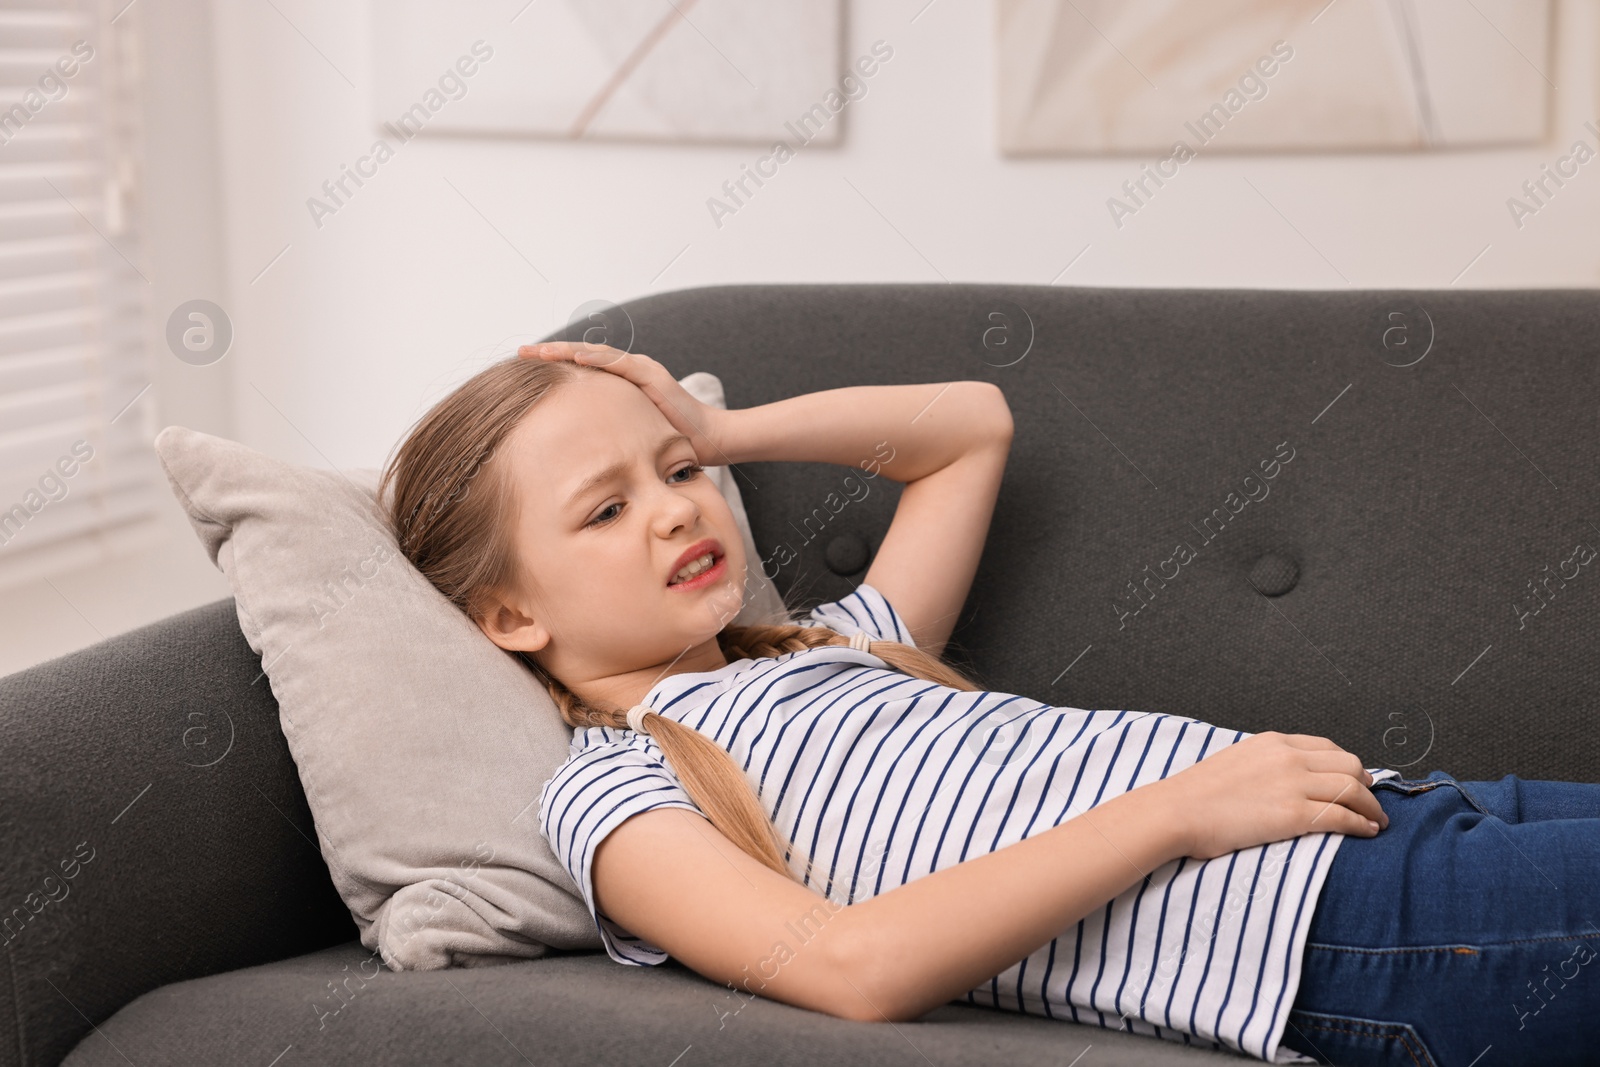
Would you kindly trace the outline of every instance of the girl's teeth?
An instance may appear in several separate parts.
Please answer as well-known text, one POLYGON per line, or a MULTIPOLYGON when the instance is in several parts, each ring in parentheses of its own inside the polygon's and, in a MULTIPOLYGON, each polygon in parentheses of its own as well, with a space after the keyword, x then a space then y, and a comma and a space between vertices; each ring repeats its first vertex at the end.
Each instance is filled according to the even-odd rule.
POLYGON ((699 572, 708 568, 713 564, 715 558, 713 553, 708 553, 687 565, 675 575, 674 583, 687 580, 699 572))

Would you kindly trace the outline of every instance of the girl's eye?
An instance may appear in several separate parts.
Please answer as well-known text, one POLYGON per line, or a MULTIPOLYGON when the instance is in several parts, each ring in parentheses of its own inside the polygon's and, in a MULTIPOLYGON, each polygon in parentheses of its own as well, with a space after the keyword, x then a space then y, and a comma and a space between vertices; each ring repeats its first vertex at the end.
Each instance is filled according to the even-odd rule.
POLYGON ((683 480, 685 482, 692 480, 694 476, 698 474, 704 470, 703 466, 696 464, 691 464, 674 473, 678 474, 689 473, 691 477, 683 480))
POLYGON ((593 527, 605 524, 609 520, 603 517, 614 508, 620 505, 611 504, 586 525, 589 527, 593 527))
MULTIPOLYGON (((674 484, 685 484, 703 471, 704 467, 698 464, 690 464, 674 472, 669 478, 682 474, 688 473, 690 477, 679 480, 674 484)), ((606 517, 614 508, 620 508, 620 504, 610 504, 585 526, 590 527, 596 527, 614 520, 616 516, 606 517)))

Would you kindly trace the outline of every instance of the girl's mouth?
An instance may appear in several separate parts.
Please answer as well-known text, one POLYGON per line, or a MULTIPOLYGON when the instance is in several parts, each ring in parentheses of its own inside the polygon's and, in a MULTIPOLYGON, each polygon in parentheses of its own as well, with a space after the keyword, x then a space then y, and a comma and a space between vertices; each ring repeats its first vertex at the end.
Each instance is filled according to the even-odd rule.
POLYGON ((727 568, 724 555, 717 555, 713 553, 713 563, 686 580, 669 583, 668 588, 676 590, 693 591, 709 586, 725 575, 727 568))

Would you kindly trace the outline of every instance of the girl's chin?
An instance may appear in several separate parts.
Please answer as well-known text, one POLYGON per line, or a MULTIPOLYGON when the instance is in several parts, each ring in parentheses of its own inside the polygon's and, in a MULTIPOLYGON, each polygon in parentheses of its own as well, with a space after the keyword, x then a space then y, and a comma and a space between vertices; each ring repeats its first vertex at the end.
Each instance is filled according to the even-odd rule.
POLYGON ((716 618, 719 628, 730 623, 743 607, 745 591, 741 585, 732 580, 724 578, 710 582, 701 588, 684 591, 675 589, 669 590, 675 601, 693 606, 695 610, 708 612, 716 618))

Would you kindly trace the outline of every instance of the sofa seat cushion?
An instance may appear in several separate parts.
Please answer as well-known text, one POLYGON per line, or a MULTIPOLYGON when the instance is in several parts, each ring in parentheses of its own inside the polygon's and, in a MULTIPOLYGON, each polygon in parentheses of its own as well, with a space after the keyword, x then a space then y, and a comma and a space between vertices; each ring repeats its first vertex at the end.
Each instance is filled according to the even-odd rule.
POLYGON ((1244 1057, 1096 1027, 952 1003, 941 1006, 914 1022, 885 1024, 852 1022, 735 991, 703 978, 674 960, 654 969, 621 966, 599 952, 565 953, 497 966, 397 972, 383 968, 377 956, 355 941, 286 960, 166 985, 138 997, 85 1037, 64 1061, 65 1067, 247 1063, 270 1067, 363 1064, 405 1065, 594 1063, 694 1067, 712 1064, 814 1067, 819 1063, 924 1066, 931 1064, 1067 1065, 1092 1045, 1095 1067, 1185 1065, 1243 1061, 1244 1057))

